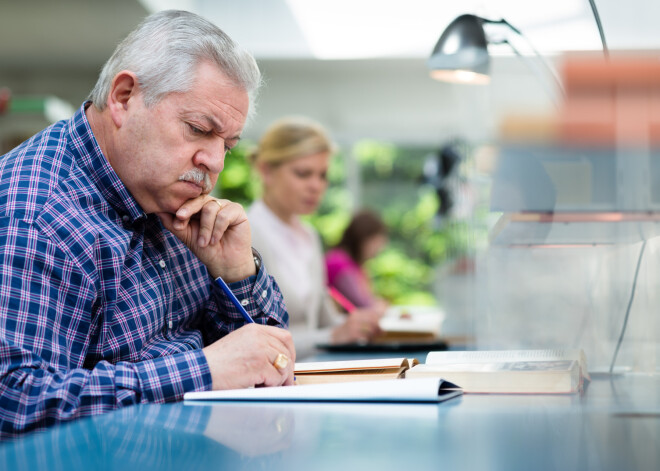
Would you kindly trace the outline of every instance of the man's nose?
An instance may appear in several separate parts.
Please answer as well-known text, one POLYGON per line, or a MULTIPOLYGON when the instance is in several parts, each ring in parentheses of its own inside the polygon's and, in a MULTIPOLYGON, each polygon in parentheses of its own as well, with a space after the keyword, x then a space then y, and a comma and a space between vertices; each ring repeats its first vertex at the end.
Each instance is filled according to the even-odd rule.
POLYGON ((225 144, 224 139, 218 138, 204 144, 204 145, 195 155, 194 164, 197 166, 203 166, 207 168, 210 173, 218 174, 223 170, 225 155, 225 144))

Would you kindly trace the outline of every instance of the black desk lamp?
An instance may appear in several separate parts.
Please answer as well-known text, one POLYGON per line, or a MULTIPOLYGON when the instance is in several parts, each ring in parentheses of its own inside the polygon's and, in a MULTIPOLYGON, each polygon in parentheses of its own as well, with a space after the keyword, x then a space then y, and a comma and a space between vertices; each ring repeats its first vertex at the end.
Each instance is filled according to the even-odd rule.
POLYGON ((543 57, 525 37, 522 32, 504 19, 496 20, 487 19, 471 14, 465 14, 458 17, 448 25, 438 41, 427 63, 431 71, 431 77, 437 80, 462 83, 485 84, 489 82, 489 68, 490 58, 487 47, 489 43, 494 44, 508 44, 512 49, 532 70, 535 74, 540 75, 539 71, 528 61, 506 37, 498 38, 487 38, 484 29, 483 24, 500 24, 506 26, 526 41, 535 54, 551 74, 563 94, 563 87, 556 73, 543 57))
MULTIPOLYGON (((562 84, 555 71, 539 52, 534 47, 522 32, 504 19, 496 20, 487 19, 471 14, 465 14, 458 17, 448 25, 435 46, 427 64, 431 71, 431 77, 437 80, 462 83, 485 84, 489 82, 489 65, 490 59, 487 47, 488 43, 497 44, 508 44, 519 57, 539 76, 539 71, 527 60, 507 38, 487 38, 484 29, 484 24, 500 24, 505 26, 525 40, 534 53, 552 75, 563 95, 564 92, 562 84)), ((608 59, 609 54, 599 15, 594 0, 590 0, 590 4, 599 32, 605 56, 608 59)))
POLYGON ((489 82, 489 54, 487 48, 488 42, 482 25, 486 20, 480 17, 469 14, 464 14, 453 20, 441 35, 427 63, 431 77, 437 80, 451 82, 484 84, 489 82))

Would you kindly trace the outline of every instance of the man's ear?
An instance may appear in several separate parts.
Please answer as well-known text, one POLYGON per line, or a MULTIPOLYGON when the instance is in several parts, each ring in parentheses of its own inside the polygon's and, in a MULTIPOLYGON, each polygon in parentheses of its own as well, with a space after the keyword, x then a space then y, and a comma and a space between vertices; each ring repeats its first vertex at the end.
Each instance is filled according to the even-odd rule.
POLYGON ((137 77, 133 72, 127 70, 123 70, 116 75, 113 80, 111 86, 107 101, 107 108, 116 127, 121 127, 126 118, 129 104, 129 100, 137 95, 139 87, 137 77))

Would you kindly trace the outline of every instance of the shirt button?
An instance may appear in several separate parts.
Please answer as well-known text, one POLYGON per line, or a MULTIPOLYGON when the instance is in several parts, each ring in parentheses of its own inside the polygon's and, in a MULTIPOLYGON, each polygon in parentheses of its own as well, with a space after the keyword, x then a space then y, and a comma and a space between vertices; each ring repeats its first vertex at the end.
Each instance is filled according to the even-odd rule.
POLYGON ((161 260, 158 262, 161 268, 164 269, 166 268, 166 262, 163 260, 161 260))
POLYGON ((264 290, 262 293, 262 298, 266 298, 268 294, 267 290, 264 290))
POLYGON ((126 215, 123 215, 121 218, 124 223, 128 223, 130 220, 130 216, 126 215))
POLYGON ((244 299, 241 301, 241 305, 245 307, 246 306, 249 304, 249 300, 248 299, 244 299))

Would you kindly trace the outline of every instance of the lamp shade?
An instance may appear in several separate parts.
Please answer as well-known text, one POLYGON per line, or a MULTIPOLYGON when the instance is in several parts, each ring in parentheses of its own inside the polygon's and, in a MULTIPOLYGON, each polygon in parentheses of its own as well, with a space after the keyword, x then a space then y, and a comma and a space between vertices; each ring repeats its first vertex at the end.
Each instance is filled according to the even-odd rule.
POLYGON ((439 39, 427 63, 433 78, 438 80, 468 83, 488 83, 489 59, 486 36, 483 27, 483 19, 474 15, 466 14, 458 17, 449 24, 439 39))

